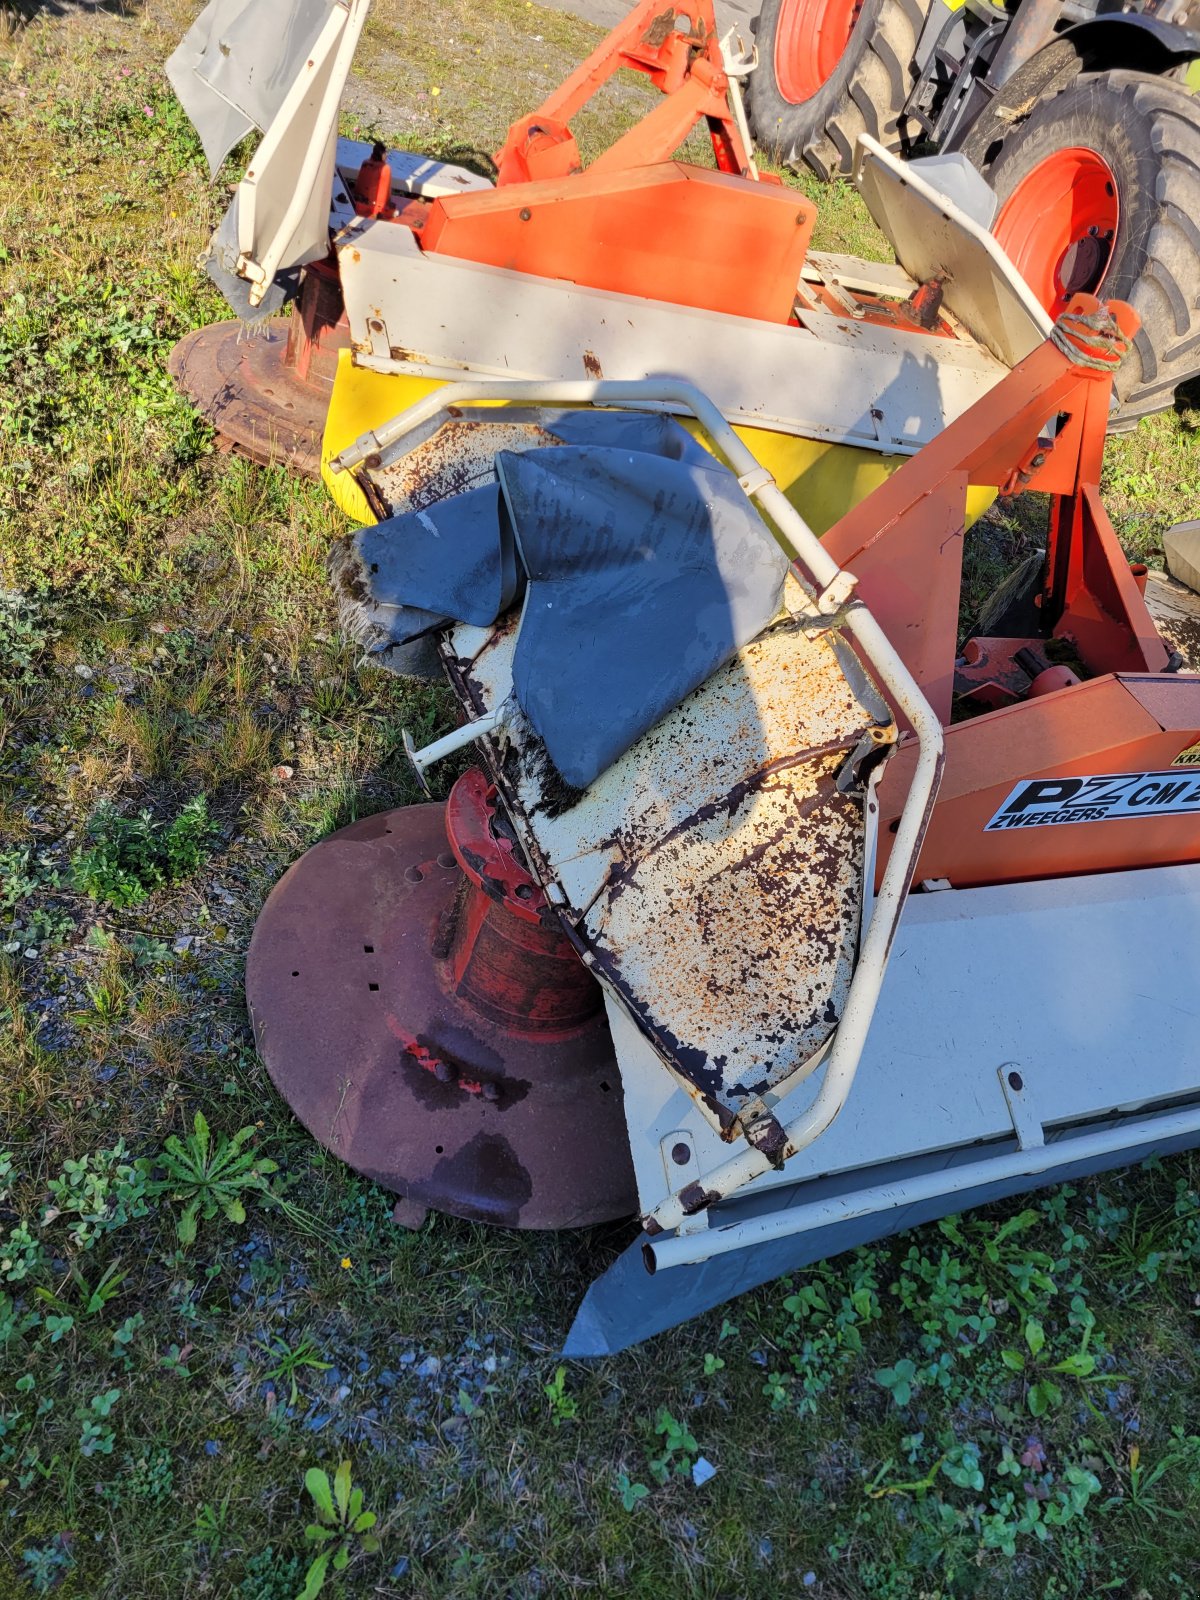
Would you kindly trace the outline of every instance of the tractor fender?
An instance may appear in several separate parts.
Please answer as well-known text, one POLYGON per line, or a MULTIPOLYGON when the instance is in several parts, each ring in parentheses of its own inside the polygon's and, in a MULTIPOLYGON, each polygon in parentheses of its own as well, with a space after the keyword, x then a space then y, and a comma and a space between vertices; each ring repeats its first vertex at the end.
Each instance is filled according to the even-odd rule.
POLYGON ((1188 28, 1140 13, 1115 13, 1073 25, 1055 36, 1070 41, 1090 70, 1120 67, 1151 72, 1162 72, 1200 57, 1200 34, 1188 28))

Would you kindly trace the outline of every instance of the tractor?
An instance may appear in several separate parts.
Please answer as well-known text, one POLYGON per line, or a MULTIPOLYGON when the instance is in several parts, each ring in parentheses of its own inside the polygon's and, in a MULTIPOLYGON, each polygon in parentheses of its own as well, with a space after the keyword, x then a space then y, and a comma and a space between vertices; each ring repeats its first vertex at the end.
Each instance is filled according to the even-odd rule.
POLYGON ((1200 86, 1200 6, 1193 0, 1011 0, 1008 5, 981 0, 765 0, 756 23, 759 64, 750 81, 750 120, 759 145, 792 167, 807 166, 825 181, 851 172, 856 141, 864 132, 901 153, 961 152, 984 174, 997 198, 992 230, 1051 316, 1057 316, 1076 292, 1097 293, 1133 304, 1142 324, 1132 353, 1116 380, 1118 430, 1172 404, 1176 387, 1200 371, 1200 112, 1191 89, 1200 86))

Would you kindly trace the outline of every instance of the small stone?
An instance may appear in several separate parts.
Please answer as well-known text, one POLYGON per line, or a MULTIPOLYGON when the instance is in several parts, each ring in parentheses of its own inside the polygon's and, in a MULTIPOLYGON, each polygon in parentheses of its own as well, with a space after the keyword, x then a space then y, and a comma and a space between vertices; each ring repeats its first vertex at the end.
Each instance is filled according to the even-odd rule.
POLYGON ((808 1571, 803 1575, 802 1582, 805 1587, 813 1587, 817 1581, 815 1571, 808 1571))
POLYGON ((222 1447, 219 1441, 209 1439, 204 1444, 204 1449, 206 1456, 213 1457, 218 1456, 221 1452, 222 1447))
POLYGON ((194 941, 194 937, 189 935, 178 935, 174 941, 172 947, 173 952, 177 954, 187 954, 191 949, 194 941))
POLYGON ((272 768, 271 778, 276 782, 285 782, 291 779, 294 775, 294 769, 291 765, 285 764, 279 764, 272 768))
POLYGON ((441 1370, 441 1360, 435 1355, 429 1355, 416 1369, 416 1376, 421 1377, 435 1377, 441 1370))
POLYGON ((73 669, 76 676, 85 681, 90 681, 94 676, 93 668, 83 663, 77 663, 73 669))
POLYGON ((1163 538, 1163 547, 1168 569, 1172 576, 1194 591, 1200 592, 1200 519, 1178 523, 1169 529, 1163 538))

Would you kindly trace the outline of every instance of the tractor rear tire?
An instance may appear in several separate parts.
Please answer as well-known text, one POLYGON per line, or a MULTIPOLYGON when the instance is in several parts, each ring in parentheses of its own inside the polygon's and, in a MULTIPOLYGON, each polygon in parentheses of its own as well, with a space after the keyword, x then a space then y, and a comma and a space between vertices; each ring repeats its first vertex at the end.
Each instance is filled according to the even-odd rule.
POLYGON ((1176 386, 1200 369, 1200 103, 1180 85, 1150 74, 1118 70, 1074 76, 1012 128, 983 169, 1002 204, 993 230, 1049 309, 1056 313, 1074 288, 1130 302, 1143 324, 1114 382, 1120 405, 1118 427, 1171 406, 1176 386))
POLYGON ((892 150, 901 146, 900 114, 915 79, 914 54, 927 9, 927 0, 862 0, 856 11, 853 0, 763 0, 757 31, 760 65, 749 81, 749 109, 754 135, 760 147, 794 169, 806 164, 823 181, 851 172, 857 136, 866 132, 892 150))

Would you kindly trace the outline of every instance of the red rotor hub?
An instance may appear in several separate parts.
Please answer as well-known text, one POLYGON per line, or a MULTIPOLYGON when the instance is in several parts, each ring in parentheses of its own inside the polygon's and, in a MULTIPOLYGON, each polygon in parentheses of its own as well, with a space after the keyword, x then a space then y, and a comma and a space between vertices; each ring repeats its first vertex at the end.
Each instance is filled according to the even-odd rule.
POLYGON ((450 992, 485 1018, 521 1035, 565 1035, 592 1020, 601 1010, 602 996, 598 983, 572 947, 540 887, 517 858, 513 841, 500 832, 495 789, 478 769, 471 769, 456 781, 447 804, 446 829, 451 849, 464 875, 450 935, 445 978, 450 992))

